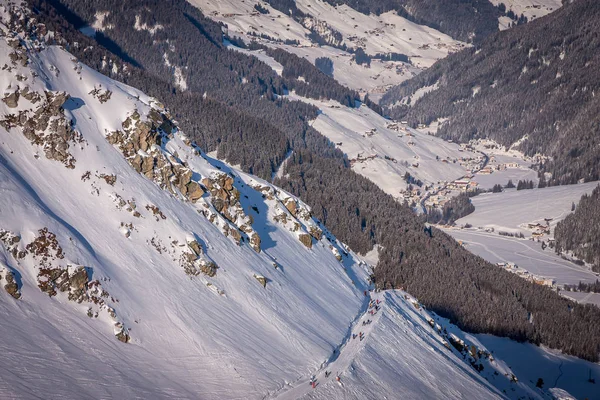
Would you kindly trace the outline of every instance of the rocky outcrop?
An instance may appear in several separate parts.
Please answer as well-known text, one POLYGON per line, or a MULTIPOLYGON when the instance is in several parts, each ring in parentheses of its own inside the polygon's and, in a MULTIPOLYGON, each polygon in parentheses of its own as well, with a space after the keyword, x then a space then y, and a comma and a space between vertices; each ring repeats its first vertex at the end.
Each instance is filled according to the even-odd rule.
POLYGON ((308 249, 312 248, 312 236, 311 236, 308 234, 302 233, 298 235, 300 242, 305 245, 308 249))
POLYGON ((265 277, 261 275, 255 274, 254 273, 254 278, 264 287, 262 288, 266 288, 266 286, 269 280, 265 277))
POLYGON ((125 328, 123 324, 119 322, 116 322, 114 326, 114 330, 116 338, 121 342, 125 343, 129 343, 130 339, 129 330, 125 328))
POLYGON ((24 258, 28 252, 21 247, 21 240, 20 236, 9 231, 0 229, 0 242, 11 255, 17 260, 24 258))
POLYGON ((114 186, 117 181, 117 176, 113 174, 106 174, 102 173, 102 174, 96 176, 99 178, 104 180, 108 185, 113 186, 114 186))
POLYGON ((261 249, 261 239, 257 232, 253 232, 251 236, 250 237, 250 244, 254 250, 258 253, 260 253, 261 249))
POLYGON ((234 227, 224 226, 222 231, 226 236, 230 236, 239 244, 244 240, 248 240, 253 249, 257 252, 260 252, 261 239, 258 233, 251 228, 253 222, 252 218, 245 213, 240 201, 240 193, 234 185, 234 178, 227 174, 221 173, 211 177, 205 177, 201 182, 207 189, 211 196, 211 202, 215 210, 229 222, 234 227))
POLYGON ((284 201, 284 204, 287 210, 295 217, 297 216, 298 206, 297 202, 294 199, 290 198, 289 198, 284 201))
POLYGON ((17 282, 14 276, 13 272, 5 268, 0 264, 0 282, 5 281, 4 288, 12 297, 16 299, 20 299, 21 295, 17 282))
POLYGON ((192 276, 196 276, 202 273, 210 277, 216 276, 218 265, 209 259, 196 239, 188 238, 187 240, 187 245, 190 251, 184 251, 180 257, 180 264, 183 268, 186 274, 192 276))
MULTIPOLYGON (((37 284, 40 290, 52 297, 63 293, 67 295, 68 300, 81 304, 82 303, 89 303, 87 314, 92 317, 98 317, 98 313, 106 310, 116 324, 120 324, 123 328, 121 337, 117 336, 119 340, 126 337, 129 342, 128 330, 123 327, 123 323, 117 320, 115 310, 107 304, 108 299, 118 302, 102 286, 99 280, 92 280, 93 272, 91 267, 70 264, 66 262, 66 256, 55 234, 46 228, 41 228, 38 232, 38 236, 30 243, 25 246, 26 250, 24 257, 31 257, 37 271, 37 284)), ((7 290, 16 297, 19 288, 15 291, 15 280, 7 281, 11 286, 7 290)), ((5 232, 2 237, 12 242, 11 236, 5 232)))
POLYGON ((14 92, 9 94, 6 94, 2 99, 3 102, 10 108, 14 108, 18 107, 19 94, 18 90, 14 92))
MULTIPOLYGON (((24 97, 35 103, 43 101, 35 110, 20 111, 18 115, 10 114, 5 116, 0 123, 4 128, 9 129, 16 127, 21 127, 24 135, 32 144, 40 146, 48 159, 59 161, 69 168, 74 168, 76 160, 69 151, 71 144, 83 143, 84 141, 80 134, 72 129, 71 123, 66 117, 62 106, 70 96, 64 92, 44 91, 44 101, 38 93, 29 92, 29 88, 25 88, 20 93, 24 97)), ((2 100, 10 107, 16 107, 19 99, 19 91, 14 93, 2 100)))
POLYGON ((48 228, 44 227, 38 231, 38 236, 30 243, 26 247, 27 251, 38 261, 41 266, 50 266, 52 261, 64 259, 64 254, 55 234, 49 231, 48 228))
POLYGON ((317 226, 315 225, 313 225, 309 227, 309 231, 310 235, 318 241, 320 241, 323 235, 323 231, 317 226))
POLYGON ((86 268, 82 266, 75 267, 68 265, 66 268, 62 267, 43 267, 38 270, 37 280, 39 289, 51 297, 56 296, 58 291, 63 292, 67 292, 69 300, 81 303, 84 301, 92 301, 92 295, 87 293, 89 278, 86 268))
POLYGON ((101 87, 94 87, 94 89, 88 93, 98 100, 100 103, 104 103, 111 99, 112 93, 111 91, 107 89, 103 91, 102 91, 101 87))
POLYGON ((198 182, 192 179, 193 173, 182 161, 162 150, 161 146, 168 140, 168 136, 174 128, 174 124, 170 120, 168 116, 153 109, 149 113, 147 120, 143 120, 137 111, 133 112, 122 124, 123 131, 115 131, 108 134, 107 139, 110 143, 117 146, 134 169, 155 182, 162 188, 168 190, 175 195, 179 192, 185 198, 194 203, 204 196, 204 191, 198 182))

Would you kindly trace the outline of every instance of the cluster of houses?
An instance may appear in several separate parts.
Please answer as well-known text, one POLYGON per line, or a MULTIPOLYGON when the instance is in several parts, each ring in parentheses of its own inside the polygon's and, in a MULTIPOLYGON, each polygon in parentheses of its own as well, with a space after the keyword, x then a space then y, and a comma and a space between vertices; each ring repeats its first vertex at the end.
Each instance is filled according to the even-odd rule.
POLYGON ((556 281, 551 278, 542 277, 532 274, 528 271, 524 269, 519 267, 513 263, 508 263, 500 262, 496 265, 529 281, 537 284, 554 288, 556 287, 556 281))
POLYGON ((550 235, 550 222, 553 218, 547 218, 545 219, 544 220, 545 224, 543 224, 538 222, 532 223, 528 223, 527 228, 532 231, 532 237, 535 238, 540 238, 545 236, 543 235, 550 235))
POLYGON ((478 185, 478 183, 474 181, 467 178, 462 178, 464 179, 459 179, 454 181, 450 183, 446 186, 447 188, 452 190, 467 191, 476 189, 478 185))

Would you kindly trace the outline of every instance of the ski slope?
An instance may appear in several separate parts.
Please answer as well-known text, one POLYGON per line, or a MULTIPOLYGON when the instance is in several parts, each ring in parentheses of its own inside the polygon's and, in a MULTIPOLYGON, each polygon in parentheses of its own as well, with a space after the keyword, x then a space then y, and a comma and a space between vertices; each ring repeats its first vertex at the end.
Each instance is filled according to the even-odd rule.
MULTIPOLYGON (((0 54, 8 67, 0 70, 0 194, 0 277, 3 289, 12 275, 20 296, 0 288, 0 398, 100 398, 257 399, 275 393, 289 382, 299 382, 320 371, 324 360, 329 360, 347 377, 362 351, 348 343, 348 331, 362 319, 371 268, 329 233, 304 203, 274 186, 206 155, 185 136, 158 100, 91 70, 60 47, 45 45, 33 24, 31 35, 14 22, 31 18, 26 9, 0 2, 0 54), (330 358, 334 349, 344 349, 344 357, 330 358)), ((412 315, 390 311, 396 323, 371 336, 383 344, 403 325, 410 336, 413 359, 404 364, 392 364, 394 373, 413 377, 389 383, 408 392, 416 385, 424 390, 441 378, 451 386, 429 392, 438 397, 450 390, 457 397, 493 398, 498 393, 451 351, 431 361, 430 348, 439 345, 440 338, 413 332, 412 315), (426 376, 410 373, 417 359, 426 376)), ((354 398, 351 382, 336 396, 354 398)), ((394 363, 384 351, 366 356, 394 363)), ((369 391, 379 398, 380 384, 370 383, 369 391)))
POLYGON ((408 185, 403 178, 406 172, 427 184, 436 184, 440 181, 452 181, 465 175, 467 170, 456 161, 462 158, 477 158, 479 154, 462 150, 459 145, 447 142, 434 136, 423 133, 386 119, 362 104, 359 108, 345 107, 334 101, 319 101, 298 96, 292 93, 287 98, 309 103, 319 107, 320 113, 311 126, 325 136, 347 155, 353 164, 353 170, 371 180, 387 193, 397 198, 401 198, 408 185))
POLYGON ((472 370, 457 363, 453 368, 443 368, 435 377, 429 373, 429 366, 456 362, 451 352, 444 346, 444 339, 426 322, 430 317, 423 309, 416 311, 411 298, 401 291, 386 291, 384 292, 369 292, 362 313, 350 329, 344 343, 336 351, 331 358, 323 363, 319 371, 307 379, 295 382, 268 397, 278 399, 292 399, 307 398, 311 399, 380 398, 461 398, 465 396, 471 398, 500 398, 499 393, 489 392, 485 388, 491 386, 485 380, 472 370), (425 353, 417 353, 413 350, 424 337, 432 344, 425 353), (445 391, 449 386, 461 388, 457 391, 445 391), (426 380, 428 384, 417 383, 422 380, 426 380))

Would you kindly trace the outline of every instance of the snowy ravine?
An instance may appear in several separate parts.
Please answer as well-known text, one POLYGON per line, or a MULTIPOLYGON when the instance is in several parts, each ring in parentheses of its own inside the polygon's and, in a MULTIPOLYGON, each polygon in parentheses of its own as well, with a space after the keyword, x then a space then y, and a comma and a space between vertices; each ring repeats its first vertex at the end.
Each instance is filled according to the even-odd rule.
MULTIPOLYGON (((52 35, 24 9, 0 2, 0 239, 0 398, 154 398, 227 399, 316 397, 321 398, 393 398, 400 392, 407 398, 497 398, 503 394, 484 378, 496 371, 507 377, 510 371, 488 357, 485 373, 480 375, 468 362, 469 356, 448 344, 447 337, 415 299, 400 291, 369 293, 370 268, 314 218, 306 204, 272 185, 207 156, 187 138, 161 104, 137 90, 97 74, 60 47, 44 45, 43 38, 52 35), (371 299, 380 309, 375 315, 368 313, 371 299), (363 340, 351 338, 357 331, 366 333, 363 340), (319 380, 315 388, 309 387, 312 374, 319 380)), ((524 385, 513 383, 514 396, 548 397, 524 385)))

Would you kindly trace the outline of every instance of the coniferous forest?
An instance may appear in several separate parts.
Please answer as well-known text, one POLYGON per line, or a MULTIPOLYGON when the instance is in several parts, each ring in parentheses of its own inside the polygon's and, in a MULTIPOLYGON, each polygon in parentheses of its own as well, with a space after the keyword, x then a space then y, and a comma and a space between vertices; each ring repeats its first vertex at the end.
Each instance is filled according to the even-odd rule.
POLYGON ((563 220, 556 225, 554 233, 556 242, 555 250, 559 253, 564 251, 571 252, 578 258, 592 265, 592 269, 597 272, 600 272, 600 187, 598 185, 590 195, 583 195, 574 211, 563 220))
POLYGON ((598 28, 600 21, 600 3, 593 0, 577 0, 545 17, 515 28, 493 34, 473 47, 461 51, 439 61, 426 71, 387 92, 381 103, 386 106, 389 116, 407 121, 413 125, 428 124, 441 118, 448 118, 437 132, 439 136, 461 142, 479 138, 490 138, 507 147, 519 141, 518 149, 531 156, 540 153, 550 157, 538 161, 536 166, 542 178, 546 172, 551 175, 547 185, 569 184, 600 179, 600 125, 596 122, 600 110, 600 75, 595 67, 600 64, 598 28), (410 105, 394 105, 398 100, 413 95, 417 89, 436 86, 437 90, 431 91, 410 105))

